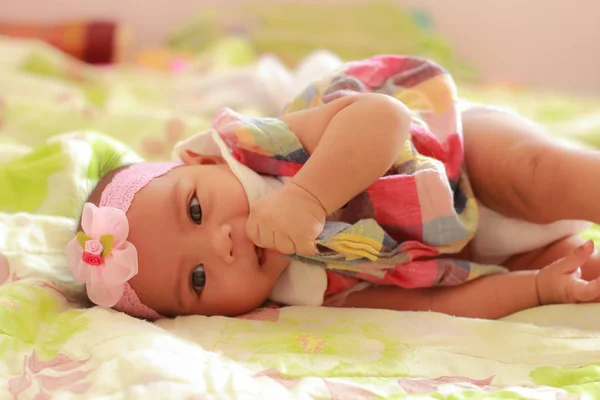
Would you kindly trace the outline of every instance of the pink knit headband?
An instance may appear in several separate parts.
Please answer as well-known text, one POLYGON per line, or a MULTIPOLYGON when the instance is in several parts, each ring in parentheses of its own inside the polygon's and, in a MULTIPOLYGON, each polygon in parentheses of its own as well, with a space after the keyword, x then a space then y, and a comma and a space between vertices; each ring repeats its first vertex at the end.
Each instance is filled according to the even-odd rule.
POLYGON ((153 179, 163 175, 172 169, 183 164, 178 162, 165 162, 161 163, 142 163, 134 164, 118 172, 104 190, 98 207, 90 203, 84 205, 81 225, 83 230, 67 244, 67 263, 77 282, 85 283, 88 295, 91 301, 102 307, 110 307, 136 317, 152 320, 163 318, 156 311, 144 305, 128 282, 138 271, 137 252, 134 246, 126 240, 129 232, 129 226, 126 214, 136 193, 144 187, 153 179))

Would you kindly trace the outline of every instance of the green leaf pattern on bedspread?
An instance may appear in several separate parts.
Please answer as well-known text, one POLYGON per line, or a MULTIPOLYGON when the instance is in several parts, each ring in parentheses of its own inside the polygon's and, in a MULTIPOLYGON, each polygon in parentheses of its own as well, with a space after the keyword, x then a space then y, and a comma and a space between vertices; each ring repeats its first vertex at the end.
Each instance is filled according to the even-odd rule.
POLYGON ((236 360, 256 364, 265 369, 273 368, 279 370, 285 369, 288 377, 301 377, 309 373, 314 376, 342 377, 347 376, 359 376, 363 373, 377 371, 377 376, 404 376, 410 373, 404 360, 412 358, 411 348, 396 338, 392 341, 378 325, 328 315, 322 318, 298 319, 280 319, 271 324, 257 323, 251 320, 234 319, 227 322, 212 350, 219 351, 229 354, 236 360), (280 354, 295 354, 288 359, 282 359, 280 354))
MULTIPOLYGON (((545 307, 526 311, 500 321, 467 320, 433 313, 402 313, 379 310, 353 310, 303 307, 265 308, 237 318, 193 316, 147 323, 110 310, 86 308, 73 300, 83 289, 71 282, 65 267, 64 247, 74 233, 81 203, 99 175, 98 167, 108 155, 124 155, 122 162, 167 158, 175 142, 207 127, 211 110, 194 108, 195 97, 173 99, 170 87, 193 87, 193 78, 129 70, 94 70, 67 58, 40 44, 0 39, 0 361, 0 398, 30 399, 79 398, 202 399, 216 397, 270 399, 541 399, 564 400, 600 398, 600 308, 595 305, 545 307)), ((563 129, 569 120, 588 121, 585 132, 600 132, 600 105, 565 108, 558 116, 550 111, 557 103, 544 103, 544 98, 506 94, 507 98, 531 115, 547 117, 542 123, 563 129)), ((579 138, 593 145, 595 138, 583 135, 579 138)), ((469 92, 472 98, 485 98, 484 93, 469 92)), ((597 229, 586 234, 598 240, 597 229)))
POLYGON ((36 350, 39 359, 43 361, 55 357, 70 337, 87 328, 89 320, 81 315, 84 313, 80 310, 68 310, 61 312, 51 290, 22 281, 6 285, 0 287, 0 344, 0 358, 7 359, 11 351, 19 350, 23 346, 36 350))

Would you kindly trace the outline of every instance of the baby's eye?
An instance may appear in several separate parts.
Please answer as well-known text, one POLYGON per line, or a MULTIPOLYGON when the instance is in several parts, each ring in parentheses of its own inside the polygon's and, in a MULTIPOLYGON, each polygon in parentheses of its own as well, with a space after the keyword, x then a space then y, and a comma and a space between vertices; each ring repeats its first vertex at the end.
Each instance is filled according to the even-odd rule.
POLYGON ((197 293, 201 292, 206 284, 206 276, 203 265, 198 265, 192 272, 190 276, 190 280, 192 289, 197 293))
POLYGON ((201 224, 202 220, 202 209, 196 196, 196 194, 194 194, 190 200, 189 207, 188 205, 189 215, 190 219, 196 224, 201 224))

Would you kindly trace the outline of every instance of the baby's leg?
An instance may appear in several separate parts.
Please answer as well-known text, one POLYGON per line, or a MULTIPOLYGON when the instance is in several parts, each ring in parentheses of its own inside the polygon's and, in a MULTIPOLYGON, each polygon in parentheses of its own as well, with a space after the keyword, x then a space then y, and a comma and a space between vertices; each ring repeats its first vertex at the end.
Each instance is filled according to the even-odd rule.
MULTIPOLYGON (((568 255, 576 248, 583 244, 585 240, 577 236, 571 236, 553 243, 545 247, 526 253, 514 256, 507 260, 504 264, 510 271, 531 270, 540 269, 549 265, 555 261, 568 255)), ((581 266, 582 272, 582 278, 588 281, 594 280, 600 276, 600 253, 596 249, 589 260, 581 266)))
POLYGON ((542 128, 514 114, 482 107, 475 107, 464 112, 462 116, 465 145, 465 160, 476 197, 490 208, 504 215, 539 223, 547 223, 567 219, 585 220, 600 223, 600 152, 595 150, 585 150, 567 146, 548 138, 542 128))

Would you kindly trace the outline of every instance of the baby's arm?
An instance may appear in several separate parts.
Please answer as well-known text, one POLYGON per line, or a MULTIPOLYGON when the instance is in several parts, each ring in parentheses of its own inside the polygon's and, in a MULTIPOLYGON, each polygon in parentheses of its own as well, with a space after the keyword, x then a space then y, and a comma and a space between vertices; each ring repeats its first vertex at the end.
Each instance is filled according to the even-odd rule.
POLYGON ((257 246, 274 249, 285 254, 314 254, 316 245, 316 239, 322 231, 327 215, 337 210, 383 175, 393 165, 409 135, 410 117, 408 110, 400 101, 389 96, 369 93, 344 97, 322 106, 289 114, 281 117, 311 156, 288 184, 256 201, 252 204, 246 227, 248 236, 257 246))
POLYGON ((476 318, 496 319, 524 309, 536 307, 540 304, 536 290, 536 271, 524 271, 483 277, 457 286, 416 289, 404 289, 392 286, 380 286, 372 287, 350 294, 344 303, 344 307, 353 307, 383 309, 402 311, 433 311, 458 316, 476 318))
POLYGON ((383 175, 394 163, 408 137, 410 124, 410 115, 405 105, 393 97, 380 94, 367 93, 344 97, 322 106, 293 113, 280 117, 297 137, 311 156, 304 166, 293 178, 292 182, 309 192, 319 200, 328 214, 337 210, 383 175))
POLYGON ((589 242, 564 258, 539 271, 526 271, 486 276, 458 286, 418 289, 404 289, 388 286, 371 287, 361 291, 351 293, 343 306, 350 307, 389 309, 403 311, 432 311, 465 317, 493 319, 500 318, 525 309, 547 304, 590 302, 600 302, 600 279, 589 282, 580 279, 579 266, 589 258, 593 251, 593 245, 589 242))

